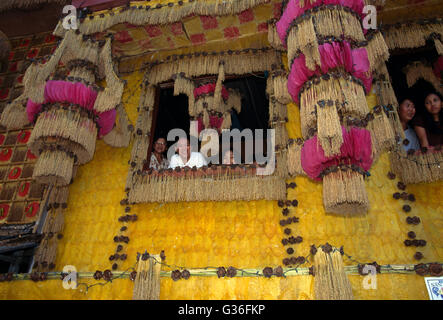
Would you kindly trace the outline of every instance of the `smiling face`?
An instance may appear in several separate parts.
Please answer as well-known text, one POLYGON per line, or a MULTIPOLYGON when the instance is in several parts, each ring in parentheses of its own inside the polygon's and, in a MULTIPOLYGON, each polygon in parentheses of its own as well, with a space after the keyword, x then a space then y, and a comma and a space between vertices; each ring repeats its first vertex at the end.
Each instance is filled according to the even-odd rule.
POLYGON ((178 153, 182 158, 187 159, 190 157, 190 146, 189 142, 187 138, 180 138, 177 143, 177 147, 178 153))
POLYGON ((432 115, 437 115, 440 113, 442 106, 441 107, 442 102, 440 98, 435 94, 429 94, 425 99, 425 107, 428 112, 432 115))
POLYGON ((154 150, 155 152, 160 154, 164 152, 166 149, 166 140, 163 138, 158 138, 154 145, 154 150))
POLYGON ((410 100, 409 99, 405 99, 400 105, 399 110, 399 116, 401 121, 406 123, 410 121, 414 116, 416 112, 414 103, 410 100))

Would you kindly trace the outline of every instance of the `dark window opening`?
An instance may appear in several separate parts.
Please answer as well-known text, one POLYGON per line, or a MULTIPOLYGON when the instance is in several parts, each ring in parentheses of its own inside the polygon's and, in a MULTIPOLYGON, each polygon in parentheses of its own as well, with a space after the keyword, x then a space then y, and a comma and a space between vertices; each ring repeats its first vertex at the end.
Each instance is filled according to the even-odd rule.
MULTIPOLYGON (((266 129, 269 129, 269 102, 266 92, 266 79, 263 73, 254 75, 236 76, 226 76, 223 85, 228 88, 237 90, 242 95, 241 106, 241 112, 231 111, 231 130, 236 129, 241 131, 245 129, 251 129, 254 141, 254 152, 255 150, 255 129, 263 129, 263 148, 265 157, 267 148, 266 140, 267 134, 266 129)), ((188 105, 188 96, 181 94, 175 97, 173 94, 173 88, 174 82, 161 83, 156 91, 158 96, 154 112, 152 128, 154 130, 147 156, 150 159, 154 141, 161 137, 166 138, 169 131, 175 128, 179 128, 185 131, 189 136, 190 128, 190 119, 188 105)), ((245 163, 245 139, 243 138, 241 142, 241 151, 235 151, 242 155, 241 163, 245 163)), ((222 163, 224 152, 222 149, 222 135, 219 135, 219 163, 222 163)), ((198 79, 209 79, 216 81, 216 76, 205 76, 198 79)), ((175 141, 168 141, 166 151, 175 141)), ((235 149, 231 139, 230 150, 235 149)), ((254 156, 253 161, 257 160, 254 156)), ((199 149, 201 142, 199 141, 199 149)))

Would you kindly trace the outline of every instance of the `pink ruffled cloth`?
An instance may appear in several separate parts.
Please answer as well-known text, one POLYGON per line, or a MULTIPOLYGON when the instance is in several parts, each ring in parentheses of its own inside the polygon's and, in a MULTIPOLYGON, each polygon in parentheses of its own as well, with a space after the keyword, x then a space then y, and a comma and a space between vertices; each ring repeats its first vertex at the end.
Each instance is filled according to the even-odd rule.
MULTIPOLYGON (((218 129, 220 128, 222 124, 224 119, 221 117, 213 116, 209 116, 210 122, 210 128, 214 128, 218 129)), ((204 128, 203 124, 202 117, 200 117, 197 119, 198 123, 198 133, 200 133, 203 129, 204 128)))
POLYGON ((340 5, 346 7, 348 7, 359 14, 363 19, 364 15, 363 13, 364 1, 362 0, 319 0, 315 1, 311 4, 309 1, 305 1, 305 7, 300 7, 299 0, 290 0, 287 5, 280 19, 276 24, 276 28, 282 42, 286 47, 286 42, 285 40, 287 31, 290 26, 291 22, 308 10, 321 5, 340 5))
POLYGON ((321 180, 320 176, 321 172, 332 165, 347 164, 353 164, 358 166, 367 171, 369 170, 373 162, 372 153, 372 145, 370 133, 368 130, 353 127, 348 131, 342 126, 343 139, 343 143, 340 149, 341 154, 339 156, 325 157, 324 152, 320 144, 319 144, 316 136, 304 142, 301 152, 301 164, 304 170, 311 179, 319 181, 321 180))
MULTIPOLYGON (((208 83, 210 84, 203 85, 194 89, 194 97, 196 98, 200 96, 200 95, 212 93, 215 91, 216 84, 214 83, 208 83)), ((227 100, 229 96, 229 92, 223 85, 221 94, 223 99, 226 100, 227 100)))
POLYGON ((433 71, 437 78, 441 80, 443 79, 443 56, 439 56, 438 60, 434 63, 434 66, 433 71))
POLYGON ((350 44, 346 41, 341 42, 325 43, 319 46, 320 59, 321 65, 314 71, 307 69, 305 61, 305 57, 302 53, 298 58, 294 59, 288 78, 288 91, 295 102, 298 103, 298 94, 301 88, 308 79, 315 75, 319 76, 326 73, 331 69, 339 67, 344 67, 346 71, 362 81, 365 88, 366 94, 370 91, 372 83, 372 77, 369 68, 369 61, 366 48, 351 49, 350 44))
MULTIPOLYGON (((94 104, 97 97, 97 92, 83 84, 78 82, 74 83, 66 81, 56 80, 51 80, 46 83, 44 95, 45 99, 44 103, 51 103, 60 102, 77 104, 88 110, 93 110, 94 104)), ((111 131, 114 125, 116 116, 116 110, 114 109, 101 113, 93 112, 99 117, 96 123, 100 126, 99 137, 102 137, 111 131)), ((36 116, 41 111, 41 104, 36 103, 29 99, 28 100, 26 109, 29 121, 33 122, 36 116)))

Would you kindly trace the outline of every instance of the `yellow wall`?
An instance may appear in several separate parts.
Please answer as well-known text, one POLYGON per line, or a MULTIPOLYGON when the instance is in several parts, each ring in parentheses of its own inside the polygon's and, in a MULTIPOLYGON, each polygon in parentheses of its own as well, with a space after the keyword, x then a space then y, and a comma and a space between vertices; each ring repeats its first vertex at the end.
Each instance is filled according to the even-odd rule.
MULTIPOLYGON (((98 140, 94 160, 79 168, 75 181, 71 187, 63 239, 59 242, 56 269, 61 271, 64 265, 75 265, 78 271, 90 271, 110 269, 112 264, 108 259, 118 245, 112 241, 115 235, 123 234, 131 237, 123 252, 128 254, 128 259, 117 270, 124 270, 134 265, 136 253, 146 250, 151 254, 165 250, 167 263, 192 268, 210 266, 230 266, 261 269, 267 266, 277 267, 287 255, 281 241, 284 235, 278 221, 282 219, 281 210, 274 201, 181 203, 177 204, 145 204, 131 206, 131 214, 138 214, 138 221, 128 223, 128 232, 118 233, 122 225, 117 218, 125 213, 119 201, 125 197, 124 188, 131 146, 125 149, 112 148, 98 140)), ((440 200, 443 183, 424 184, 408 187, 406 191, 414 193, 417 199, 410 214, 420 216, 422 223, 417 226, 409 226, 405 220, 407 215, 400 209, 406 201, 393 199, 392 194, 399 191, 396 187, 397 179, 391 181, 386 177, 389 170, 388 154, 383 154, 373 166, 367 185, 371 208, 367 215, 356 217, 345 217, 326 215, 322 203, 322 185, 303 177, 293 179, 297 184, 296 189, 288 189, 288 199, 298 199, 300 205, 295 209, 290 208, 301 221, 291 228, 294 236, 301 235, 305 241, 293 246, 296 256, 307 255, 311 244, 319 245, 328 242, 337 247, 344 245, 345 252, 361 263, 376 261, 380 264, 414 264, 415 247, 404 247, 407 231, 414 230, 419 238, 427 240, 427 246, 420 251, 424 253, 424 262, 440 261, 443 254, 441 236, 443 225, 441 215, 443 204, 440 200)), ((226 279, 193 277, 175 282, 167 278, 161 279, 161 299, 313 299, 313 278, 309 276, 295 276, 284 279, 242 278, 226 279)), ((0 284, 0 299, 131 299, 133 283, 129 280, 116 280, 111 284, 91 288, 87 294, 78 290, 64 290, 57 279, 44 282, 18 281, 0 284)), ((378 276, 378 290, 363 290, 361 286, 362 276, 350 276, 356 299, 428 299, 423 278, 416 275, 400 275, 388 274, 378 276)), ((131 121, 135 123, 141 73, 126 77, 129 82, 123 99, 131 121)), ((290 104, 288 130, 290 137, 300 136, 298 108, 290 104)), ((353 266, 357 263, 345 258, 345 264, 353 266)), ((374 96, 368 100, 374 105, 374 96)))

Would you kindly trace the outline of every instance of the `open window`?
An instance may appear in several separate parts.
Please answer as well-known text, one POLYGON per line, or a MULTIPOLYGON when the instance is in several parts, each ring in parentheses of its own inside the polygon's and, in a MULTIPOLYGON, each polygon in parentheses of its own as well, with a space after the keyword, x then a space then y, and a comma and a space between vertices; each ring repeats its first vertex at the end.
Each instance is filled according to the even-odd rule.
POLYGON ((418 124, 425 129, 428 135, 432 125, 429 120, 431 116, 425 107, 425 97, 432 92, 443 93, 442 81, 443 57, 439 56, 433 42, 429 39, 425 46, 412 49, 398 49, 391 52, 391 56, 387 65, 393 88, 399 104, 398 115, 405 134, 404 139, 400 139, 398 146, 391 154, 391 164, 393 169, 405 183, 429 182, 443 179, 443 171, 441 167, 443 163, 443 155, 441 141, 433 140, 428 147, 422 145, 416 128, 418 124), (415 116, 411 110, 411 101, 415 107, 415 116))

